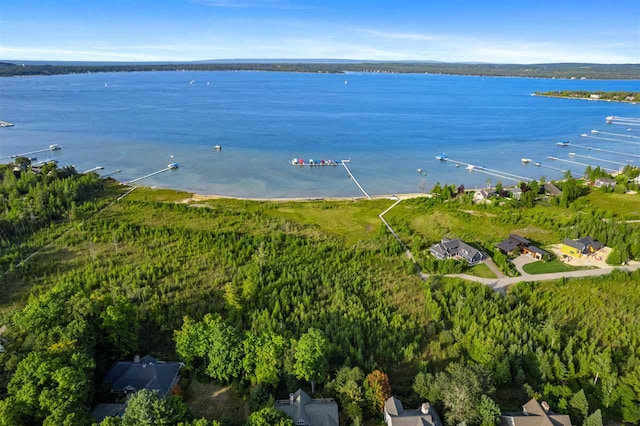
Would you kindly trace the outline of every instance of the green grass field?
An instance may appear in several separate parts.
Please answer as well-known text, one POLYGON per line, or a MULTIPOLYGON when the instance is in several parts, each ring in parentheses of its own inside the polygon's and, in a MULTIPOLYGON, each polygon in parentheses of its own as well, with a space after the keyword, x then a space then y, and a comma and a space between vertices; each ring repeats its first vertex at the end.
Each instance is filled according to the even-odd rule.
POLYGON ((496 278, 496 276, 485 264, 481 263, 472 267, 467 271, 464 273, 467 273, 471 275, 483 278, 496 278))
POLYGON ((566 272, 583 269, 587 269, 582 267, 574 267, 567 265, 556 259, 546 262, 540 261, 528 264, 523 267, 524 271, 532 275, 539 274, 561 272, 566 272))
POLYGON ((617 217, 621 219, 634 220, 640 219, 640 194, 627 194, 605 193, 598 190, 594 190, 586 196, 587 201, 593 206, 601 209, 609 211, 617 217))

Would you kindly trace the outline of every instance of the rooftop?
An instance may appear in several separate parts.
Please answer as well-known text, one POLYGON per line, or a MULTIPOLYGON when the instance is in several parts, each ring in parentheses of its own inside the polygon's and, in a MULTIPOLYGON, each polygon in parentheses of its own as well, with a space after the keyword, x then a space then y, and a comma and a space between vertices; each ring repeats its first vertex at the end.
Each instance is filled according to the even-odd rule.
POLYGON ((277 400, 275 404, 275 408, 283 412, 293 419, 296 425, 305 426, 339 426, 338 408, 337 404, 332 398, 313 399, 300 388, 293 394, 291 394, 289 399, 285 400, 277 400))
POLYGON ((133 361, 123 361, 115 362, 105 376, 105 382, 110 383, 112 392, 132 393, 142 389, 153 390, 157 390, 164 398, 168 395, 173 387, 177 382, 179 378, 179 370, 184 365, 180 362, 167 362, 159 361, 151 356, 147 355, 141 359, 136 356, 133 361))

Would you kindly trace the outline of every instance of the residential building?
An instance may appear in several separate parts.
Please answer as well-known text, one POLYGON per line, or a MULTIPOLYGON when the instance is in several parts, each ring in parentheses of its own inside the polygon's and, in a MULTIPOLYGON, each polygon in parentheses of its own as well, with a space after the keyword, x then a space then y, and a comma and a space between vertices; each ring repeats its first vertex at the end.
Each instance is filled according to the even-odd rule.
POLYGON ((157 390, 162 397, 167 397, 176 386, 180 378, 179 371, 185 365, 180 362, 169 362, 159 361, 154 357, 147 355, 141 359, 136 355, 133 361, 123 361, 115 362, 104 377, 104 381, 109 384, 113 393, 134 393, 141 389, 145 389, 153 391, 157 390))
POLYGON ((605 187, 612 187, 616 185, 616 181, 614 179, 610 178, 603 177, 601 178, 597 178, 594 182, 594 186, 598 188, 605 187))
POLYGON ((593 254, 602 248, 605 245, 589 236, 576 240, 564 239, 560 247, 560 250, 562 253, 575 258, 579 258, 585 255, 593 254))
POLYGON ((485 254, 461 240, 459 239, 453 239, 443 238, 440 243, 435 244, 431 246, 430 251, 432 255, 441 260, 452 258, 465 260, 470 265, 474 265, 480 262, 486 258, 485 254))
POLYGON ((553 196, 558 196, 562 194, 562 192, 555 184, 551 183, 545 183, 543 186, 543 190, 546 195, 553 196))
POLYGON ((122 403, 100 403, 95 406, 91 413, 91 417, 99 423, 103 421, 107 417, 122 417, 124 414, 126 408, 126 404, 122 403))
POLYGON ((495 191, 489 188, 490 189, 484 189, 478 190, 474 193, 473 202, 477 203, 480 202, 485 202, 496 195, 495 191))
POLYGON ((569 415, 559 415, 552 412, 548 404, 544 401, 540 403, 534 399, 530 399, 522 408, 522 412, 508 412, 501 415, 500 426, 571 426, 571 421, 569 415))
POLYGON ((521 188, 516 186, 516 187, 507 188, 506 190, 511 194, 511 197, 519 200, 521 197, 523 192, 521 188))
POLYGON ((530 241, 520 236, 511 233, 508 238, 496 245, 498 249, 505 254, 513 254, 517 253, 524 254, 536 260, 542 260, 546 258, 550 258, 551 254, 531 244, 530 241))
POLYGON ((295 393, 291 394, 288 400, 277 400, 275 404, 276 409, 283 412, 293 420, 296 426, 339 426, 338 405, 332 398, 313 399, 300 388, 295 393))
POLYGON ((387 426, 442 426, 442 423, 434 407, 428 402, 423 403, 418 409, 405 410, 400 400, 392 396, 385 402, 384 411, 384 416, 387 426))

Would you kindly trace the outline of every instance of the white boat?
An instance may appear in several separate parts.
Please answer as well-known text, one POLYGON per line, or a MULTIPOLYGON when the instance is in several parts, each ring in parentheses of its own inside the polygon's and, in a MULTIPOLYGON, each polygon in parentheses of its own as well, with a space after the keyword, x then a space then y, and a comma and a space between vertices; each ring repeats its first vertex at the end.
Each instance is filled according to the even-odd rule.
POLYGON ((222 147, 221 145, 215 145, 214 148, 215 150, 220 151, 221 151, 222 147))
POLYGON ((568 154, 570 157, 574 157, 577 155, 575 153, 571 152, 568 154))
POLYGON ((594 134, 598 134, 601 133, 597 130, 591 130, 591 133, 594 134))
POLYGON ((434 157, 437 158, 435 159, 442 161, 446 161, 448 157, 447 156, 445 153, 443 153, 434 157))
POLYGON ((423 169, 419 168, 417 170, 418 173, 422 173, 423 171, 423 169))
POLYGON ((171 163, 167 165, 168 168, 173 169, 178 169, 179 165, 178 163, 171 163))
POLYGON ((527 164, 531 162, 531 159, 529 158, 521 158, 521 162, 525 164, 527 164))
POLYGON ((569 142, 557 142, 556 145, 560 147, 565 147, 569 145, 569 142))
POLYGON ((56 144, 51 144, 50 146, 49 144, 49 149, 52 150, 60 150, 62 147, 60 145, 56 144))
POLYGON ((466 169, 470 171, 474 170, 476 166, 474 165, 470 164, 468 165, 467 165, 466 169))

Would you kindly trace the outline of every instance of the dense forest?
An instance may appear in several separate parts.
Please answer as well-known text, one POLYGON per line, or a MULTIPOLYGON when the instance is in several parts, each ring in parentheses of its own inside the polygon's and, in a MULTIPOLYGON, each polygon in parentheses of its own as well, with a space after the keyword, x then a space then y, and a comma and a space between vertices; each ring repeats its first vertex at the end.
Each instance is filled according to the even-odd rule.
POLYGON ((512 76, 519 77, 581 79, 640 79, 640 64, 594 64, 572 63, 534 64, 523 65, 515 64, 481 64, 426 62, 384 62, 368 61, 366 62, 328 63, 319 62, 315 63, 213 63, 153 64, 63 65, 39 65, 8 63, 0 63, 0 76, 49 75, 80 73, 109 72, 164 71, 235 71, 239 70, 252 71, 342 73, 347 72, 412 73, 446 74, 484 76, 512 76))
MULTIPOLYGON (((36 173, 28 168, 1 167, 2 274, 0 278, 0 326, 5 325, 0 356, 0 425, 86 425, 92 422, 88 412, 97 403, 113 399, 101 381, 112 362, 148 353, 165 360, 183 360, 183 387, 197 382, 230 385, 240 393, 253 415, 199 419, 188 397, 160 398, 156 393, 140 392, 130 400, 123 418, 107 418, 102 425, 160 424, 241 425, 292 424, 272 408, 273 401, 300 387, 315 395, 337 398, 344 424, 380 423, 381 401, 393 393, 411 407, 426 399, 436 405, 447 424, 495 424, 500 411, 517 409, 529 396, 548 400, 555 411, 570 414, 575 425, 601 416, 607 421, 640 422, 640 294, 637 290, 640 274, 620 272, 599 278, 517 285, 505 297, 481 285, 436 276, 421 282, 400 246, 377 220, 377 214, 391 204, 390 200, 290 203, 215 200, 193 204, 183 202, 190 194, 139 188, 121 201, 113 202, 125 190, 114 182, 53 165, 36 173)), ((566 181, 560 201, 536 200, 533 207, 515 202, 502 205, 502 214, 493 206, 470 206, 460 201, 418 199, 404 202, 387 216, 415 251, 439 238, 444 227, 489 242, 498 226, 505 232, 528 224, 538 229, 541 242, 588 232, 636 257, 640 228, 614 220, 628 215, 624 210, 605 212, 592 203, 619 194, 591 193, 579 182, 566 181), (425 218, 433 221, 435 228, 423 227, 425 218)))
POLYGON ((614 91, 586 91, 564 90, 562 91, 534 92, 538 96, 569 98, 579 99, 602 100, 624 102, 640 102, 640 93, 636 92, 614 91))

